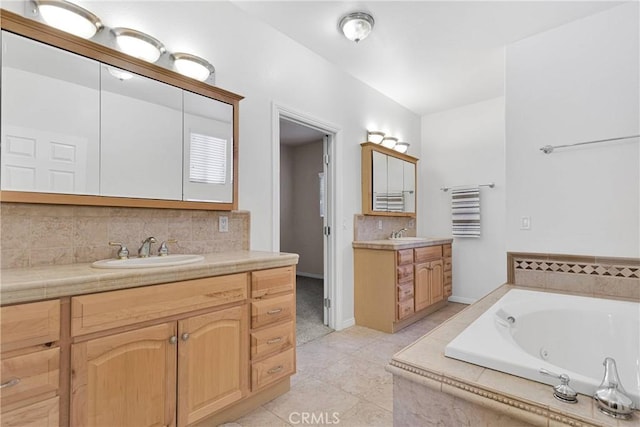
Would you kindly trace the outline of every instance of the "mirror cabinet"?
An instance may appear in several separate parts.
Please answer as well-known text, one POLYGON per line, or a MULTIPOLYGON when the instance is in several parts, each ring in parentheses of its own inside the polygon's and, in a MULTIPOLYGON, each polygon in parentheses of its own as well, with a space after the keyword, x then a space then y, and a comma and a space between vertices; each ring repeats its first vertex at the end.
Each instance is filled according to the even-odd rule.
POLYGON ((238 137, 238 109, 241 96, 181 75, 171 70, 133 58, 107 47, 66 33, 1 9, 2 41, 1 169, 0 185, 2 201, 14 202, 223 210, 237 209, 238 137))
POLYGON ((362 162, 362 214, 369 215, 405 216, 416 217, 416 166, 419 159, 373 143, 367 142, 361 144, 362 162))

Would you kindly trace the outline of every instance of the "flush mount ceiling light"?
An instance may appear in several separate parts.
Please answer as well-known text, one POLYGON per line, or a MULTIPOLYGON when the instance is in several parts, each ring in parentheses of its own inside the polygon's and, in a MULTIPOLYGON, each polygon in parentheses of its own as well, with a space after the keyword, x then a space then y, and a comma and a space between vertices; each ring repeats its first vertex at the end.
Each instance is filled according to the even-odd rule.
POLYGON ((363 12, 354 12, 342 17, 339 22, 339 26, 346 38, 357 43, 367 37, 373 28, 374 24, 374 19, 370 14, 363 12))
POLYGON ((367 131, 367 141, 370 142, 377 144, 380 144, 385 136, 385 132, 375 131, 367 131))
POLYGON ((407 152, 410 145, 409 143, 405 142, 399 142, 392 148, 395 150, 401 153, 405 153, 407 152))
POLYGON ((214 66, 204 59, 194 55, 186 53, 173 53, 172 55, 175 69, 181 74, 195 79, 201 81, 207 80, 215 71, 214 66))
POLYGON ((103 26, 100 20, 96 15, 81 7, 67 1, 61 0, 35 0, 34 2, 43 20, 49 25, 61 30, 86 39, 93 37, 103 26))
POLYGON ((398 138, 387 136, 388 137, 384 137, 381 143, 381 145, 387 148, 394 148, 398 142, 398 138))
POLYGON ((114 28, 112 30, 116 38, 116 41, 120 49, 127 54, 152 63, 156 62, 159 58, 166 50, 163 44, 158 40, 140 31, 128 28, 114 28))

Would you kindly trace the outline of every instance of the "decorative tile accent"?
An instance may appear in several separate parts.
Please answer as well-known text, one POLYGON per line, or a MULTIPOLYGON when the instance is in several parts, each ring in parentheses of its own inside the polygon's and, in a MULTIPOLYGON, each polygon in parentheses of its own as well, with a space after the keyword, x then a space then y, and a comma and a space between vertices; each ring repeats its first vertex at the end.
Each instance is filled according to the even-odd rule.
POLYGON ((515 270, 522 270, 548 272, 555 272, 559 271, 567 273, 615 277, 620 277, 634 279, 640 279, 640 267, 633 266, 615 265, 611 266, 587 263, 555 262, 550 262, 521 259, 515 259, 515 270))

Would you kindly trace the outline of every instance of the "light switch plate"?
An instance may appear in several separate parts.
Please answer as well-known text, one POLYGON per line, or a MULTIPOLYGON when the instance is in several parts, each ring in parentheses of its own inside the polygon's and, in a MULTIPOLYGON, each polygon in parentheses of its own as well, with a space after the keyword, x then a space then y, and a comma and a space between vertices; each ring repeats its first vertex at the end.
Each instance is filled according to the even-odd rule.
POLYGON ((226 216, 220 216, 219 219, 219 232, 228 232, 228 217, 226 216))
POLYGON ((531 217, 527 216, 522 216, 520 220, 520 229, 523 230, 530 230, 531 228, 531 217))

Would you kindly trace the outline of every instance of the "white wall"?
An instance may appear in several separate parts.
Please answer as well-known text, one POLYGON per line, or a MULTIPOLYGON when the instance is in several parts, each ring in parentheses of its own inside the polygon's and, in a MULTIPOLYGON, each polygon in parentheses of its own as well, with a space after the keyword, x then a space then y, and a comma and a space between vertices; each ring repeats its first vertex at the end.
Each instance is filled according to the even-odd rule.
MULTIPOLYGON (((420 117, 337 68, 322 58, 228 2, 220 1, 77 1, 81 5, 98 15, 108 27, 130 26, 150 34, 164 42, 168 50, 190 52, 208 59, 216 68, 216 85, 246 97, 240 104, 240 131, 239 208, 251 211, 251 248, 257 250, 277 250, 272 214, 276 203, 272 164, 273 145, 279 142, 272 140, 272 113, 274 102, 331 124, 340 129, 336 137, 335 179, 338 184, 336 207, 336 223, 333 230, 336 241, 337 277, 341 303, 336 307, 336 327, 340 329, 353 323, 353 262, 352 243, 354 214, 360 212, 360 143, 365 140, 367 127, 383 128, 409 142, 417 142, 420 137, 420 117)), ((22 13, 24 4, 17 5, 12 2, 3 2, 3 7, 22 13)), ((413 143, 412 154, 420 156, 418 144, 413 143)), ((342 37, 337 30, 330 36, 342 37)), ((353 42, 351 48, 355 51, 359 47, 353 42)))
POLYGON ((422 158, 419 163, 421 175, 420 186, 421 195, 418 216, 418 235, 435 236, 451 236, 451 193, 440 191, 441 187, 482 184, 492 182, 497 185, 493 188, 481 187, 481 238, 455 238, 453 244, 453 294, 450 300, 460 302, 472 302, 488 293, 506 281, 505 220, 504 106, 504 97, 499 98, 424 116, 422 120, 422 158))
POLYGON ((543 252, 608 256, 638 257, 640 253, 639 200, 640 185, 638 140, 563 149, 547 156, 539 151, 540 146, 564 144, 636 134, 640 134, 639 5, 634 1, 515 43, 507 48, 506 77, 507 247, 509 251, 543 252), (521 216, 531 216, 531 231, 519 230, 521 216))

